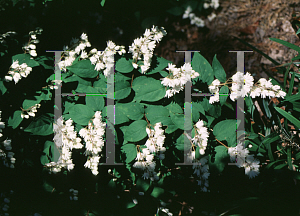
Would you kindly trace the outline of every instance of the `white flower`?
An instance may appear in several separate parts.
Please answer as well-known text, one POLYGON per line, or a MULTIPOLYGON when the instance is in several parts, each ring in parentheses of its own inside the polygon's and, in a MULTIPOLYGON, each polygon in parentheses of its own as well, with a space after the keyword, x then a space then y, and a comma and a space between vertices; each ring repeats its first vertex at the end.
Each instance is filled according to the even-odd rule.
POLYGON ((84 33, 82 33, 81 38, 83 40, 87 40, 88 38, 86 34, 84 33))
POLYGON ((184 19, 189 17, 189 15, 192 10, 193 9, 189 6, 188 6, 185 11, 182 18, 184 19))
POLYGON ((216 14, 214 13, 211 14, 207 16, 209 17, 207 17, 209 21, 212 21, 216 16, 216 14))
POLYGON ((19 67, 18 60, 12 62, 14 63, 11 65, 11 68, 15 69, 19 67))
POLYGON ((21 79, 21 77, 19 73, 15 73, 13 77, 15 84, 21 79))
POLYGON ((36 35, 31 35, 31 37, 32 39, 36 39, 36 35))
POLYGON ((13 77, 9 76, 5 76, 5 81, 12 81, 13 79, 13 77))
POLYGON ((210 7, 210 4, 206 3, 203 4, 204 9, 206 9, 210 7))
POLYGON ((35 48, 36 50, 36 45, 32 44, 31 45, 30 43, 29 48, 34 50, 35 48))
POLYGON ((31 50, 30 49, 29 54, 34 57, 38 55, 37 54, 35 50, 31 50))
POLYGON ((86 51, 82 51, 81 54, 81 58, 83 59, 88 58, 88 56, 86 51))

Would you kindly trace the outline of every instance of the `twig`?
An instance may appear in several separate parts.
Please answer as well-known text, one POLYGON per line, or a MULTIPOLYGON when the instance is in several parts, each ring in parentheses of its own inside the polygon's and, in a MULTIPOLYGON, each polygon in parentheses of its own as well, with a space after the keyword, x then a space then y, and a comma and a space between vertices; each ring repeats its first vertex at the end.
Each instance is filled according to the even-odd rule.
POLYGON ((216 138, 214 139, 220 143, 220 144, 224 146, 228 149, 228 147, 217 139, 216 138))

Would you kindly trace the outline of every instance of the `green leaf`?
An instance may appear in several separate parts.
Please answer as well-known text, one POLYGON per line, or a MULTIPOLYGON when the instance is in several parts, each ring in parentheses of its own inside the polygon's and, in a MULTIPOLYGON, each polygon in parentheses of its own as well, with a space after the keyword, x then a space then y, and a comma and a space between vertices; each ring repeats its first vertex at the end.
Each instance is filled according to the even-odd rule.
POLYGON ((210 154, 209 166, 210 164, 210 169, 217 171, 219 173, 221 173, 224 169, 225 167, 228 163, 228 159, 229 157, 227 148, 224 146, 219 146, 215 147, 216 154, 215 156, 215 160, 216 161, 212 162, 212 157, 210 154))
POLYGON ((43 155, 40 157, 40 161, 42 165, 44 165, 51 162, 48 158, 48 156, 47 155, 43 155))
POLYGON ((150 122, 153 126, 154 125, 160 121, 163 126, 167 126, 165 133, 169 134, 177 130, 178 128, 173 122, 169 116, 169 112, 167 108, 167 107, 162 106, 158 105, 152 105, 146 104, 147 108, 145 109, 145 113, 146 117, 150 122))
POLYGON ((172 121, 178 128, 183 129, 181 130, 188 130, 192 128, 187 128, 185 129, 185 125, 184 124, 185 120, 185 116, 184 116, 182 108, 176 103, 172 102, 167 107, 168 111, 169 109, 169 114, 172 121))
POLYGON ((295 124, 293 125, 297 128, 295 129, 299 129, 300 127, 300 121, 290 114, 283 110, 278 107, 274 107, 276 111, 282 115, 293 124, 295 124))
POLYGON ((180 105, 172 101, 171 103, 166 106, 168 110, 175 113, 182 114, 183 112, 182 108, 179 106, 180 105))
POLYGON ((54 142, 52 146, 51 144, 51 160, 55 162, 57 162, 60 156, 59 150, 58 149, 56 145, 55 144, 54 142))
POLYGON ((159 57, 155 56, 155 57, 152 61, 153 63, 155 58, 156 59, 158 63, 158 64, 155 68, 148 72, 145 73, 148 75, 153 74, 159 72, 163 72, 162 70, 166 68, 170 62, 171 64, 172 62, 161 57, 159 57))
POLYGON ((181 151, 188 150, 192 147, 191 146, 190 142, 188 141, 189 144, 186 146, 185 147, 184 141, 185 137, 184 139, 185 135, 183 134, 181 134, 177 139, 175 145, 176 148, 181 151))
POLYGON ((122 81, 130 80, 132 79, 120 73, 116 73, 115 76, 115 82, 122 81))
POLYGON ((46 164, 44 163, 48 163, 50 162, 48 158, 52 159, 50 160, 56 162, 57 162, 60 156, 60 154, 54 142, 48 141, 46 141, 44 145, 44 149, 43 152, 47 155, 42 155, 41 159, 41 163, 44 165, 46 164))
POLYGON ((121 58, 116 62, 115 69, 120 72, 123 73, 130 73, 134 68, 131 61, 130 60, 126 60, 126 59, 127 58, 123 57, 121 58))
POLYGON ((150 179, 144 180, 146 179, 139 178, 136 183, 136 186, 139 191, 145 192, 149 189, 150 185, 150 179))
POLYGON ((85 99, 86 103, 86 106, 90 107, 93 111, 100 111, 104 108, 105 102, 103 96, 90 95, 86 95, 85 99))
POLYGON ((108 187, 110 187, 110 189, 115 190, 116 188, 116 181, 115 183, 114 179, 111 179, 108 184, 108 187))
POLYGON ((68 70, 77 75, 80 77, 85 78, 94 78, 98 75, 98 71, 94 70, 94 68, 95 66, 91 64, 91 61, 87 59, 85 59, 72 64, 72 65, 67 67, 68 70))
POLYGON ((151 123, 152 124, 156 119, 158 120, 162 120, 168 117, 169 117, 169 112, 167 108, 163 106, 157 105, 147 105, 147 108, 145 110, 145 114, 147 118, 151 123))
POLYGON ((44 180, 43 187, 46 192, 52 193, 55 189, 54 187, 45 181, 44 180))
POLYGON ((230 147, 234 145, 236 140, 236 130, 238 127, 241 121, 242 120, 229 119, 228 120, 224 120, 216 124, 213 129, 213 133, 215 136, 219 141, 225 140, 229 143, 228 144, 230 147))
POLYGON ((132 87, 135 92, 135 96, 134 101, 141 101, 141 100, 145 101, 154 102, 164 98, 164 97, 166 93, 165 87, 162 85, 160 81, 150 77, 140 76, 133 80, 132 87))
POLYGON ((298 93, 290 96, 286 96, 283 101, 287 101, 292 102, 299 100, 300 100, 300 94, 298 93))
POLYGON ((99 80, 94 82, 93 84, 93 88, 95 88, 99 93, 103 94, 107 94, 107 80, 105 79, 99 79, 99 80))
POLYGON ((219 93, 220 103, 222 106, 224 105, 228 97, 229 89, 228 87, 224 85, 225 86, 222 86, 219 93))
POLYGON ((189 130, 192 128, 185 128, 185 115, 183 114, 174 113, 170 110, 169 109, 169 114, 172 121, 177 127, 183 130, 189 130))
POLYGON ((125 206, 126 206, 126 209, 132 208, 137 205, 133 202, 131 201, 129 202, 127 202, 125 206))
POLYGON ((23 130, 26 132, 31 132, 33 136, 34 135, 46 136, 54 133, 53 130, 53 124, 51 122, 47 121, 40 116, 36 118, 29 124, 29 126, 23 130))
POLYGON ((42 92, 39 96, 33 96, 37 99, 33 100, 31 100, 25 99, 22 104, 23 109, 27 110, 28 109, 32 107, 33 106, 35 106, 35 104, 39 104, 42 100, 51 100, 51 96, 52 94, 49 90, 48 93, 46 93, 42 92))
POLYGON ((54 70, 55 68, 53 65, 54 59, 53 57, 41 56, 34 59, 36 60, 36 61, 46 69, 54 70), (48 65, 44 62, 47 61, 52 62, 52 65, 48 65))
POLYGON ((102 7, 104 7, 105 1, 107 0, 101 0, 101 3, 100 3, 102 7))
POLYGON ((76 92, 81 93, 91 93, 89 94, 94 93, 98 93, 97 89, 96 89, 91 86, 91 82, 90 85, 87 85, 79 83, 76 89, 75 90, 76 92))
POLYGON ((14 129, 18 127, 23 120, 23 118, 21 116, 22 111, 18 110, 16 111, 15 111, 12 118, 10 117, 9 116, 8 122, 8 126, 12 127, 14 129))
POLYGON ((122 151, 126 154, 126 158, 125 162, 128 163, 132 162, 136 157, 137 156, 137 152, 136 145, 132 144, 126 144, 121 147, 122 151))
POLYGON ((218 60, 217 59, 215 54, 212 64, 212 66, 214 73, 215 76, 220 82, 225 83, 226 81, 226 74, 224 69, 218 60))
POLYGON ((136 142, 141 140, 145 138, 147 135, 146 129, 147 123, 145 120, 138 120, 133 122, 127 127, 126 132, 124 136, 124 140, 131 142, 136 142))
POLYGON ((63 114, 69 113, 69 110, 75 105, 74 101, 73 103, 66 101, 64 103, 64 107, 65 109, 63 114))
POLYGON ((36 61, 32 59, 31 60, 31 55, 27 54, 18 54, 13 56, 12 57, 12 62, 18 60, 19 65, 24 64, 22 63, 26 63, 29 67, 34 67, 39 66, 39 63, 36 61))
MULTIPOLYGON (((169 116, 168 118, 166 118, 161 121, 163 125, 168 127, 166 128, 165 133, 169 134, 172 133, 178 129, 178 128, 173 122, 169 116)), ((160 120, 156 119, 155 122, 155 123, 160 122, 160 120)), ((152 125, 152 122, 151 123, 152 125)))
POLYGON ((89 106, 81 104, 75 104, 69 111, 69 113, 71 117, 74 122, 84 126, 88 125, 90 119, 92 119, 94 115, 94 111, 89 106))
POLYGON ((158 72, 160 73, 162 77, 166 77, 170 74, 164 71, 163 71, 158 72))
POLYGON ((210 113, 208 114, 216 118, 220 117, 221 115, 221 106, 218 104, 214 104, 214 105, 209 103, 209 100, 206 98, 204 98, 200 103, 206 112, 210 113))
POLYGON ((199 76, 194 80, 202 80, 202 81, 207 83, 208 85, 211 84, 214 79, 214 72, 211 66, 207 60, 200 54, 197 52, 195 52, 192 61, 192 69, 199 73, 199 76))
POLYGON ((173 15, 178 16, 183 14, 184 13, 184 9, 181 7, 174 7, 169 9, 168 8, 167 12, 173 15))
POLYGON ((151 196, 155 197, 153 198, 157 198, 160 197, 163 193, 164 195, 164 189, 159 187, 154 187, 153 192, 152 190, 151 196))
POLYGON ((295 45, 283 40, 275 38, 268 38, 271 40, 281 44, 294 50, 298 52, 299 54, 300 52, 300 47, 296 45, 295 45))
MULTIPOLYGON (((91 86, 91 82, 89 81, 87 81, 81 78, 75 74, 73 74, 73 75, 64 79, 63 80, 64 84, 65 83, 71 82, 78 81, 79 84, 82 84, 87 86, 91 86)), ((63 77, 63 74, 62 75, 63 77)))
POLYGON ((129 94, 130 95, 131 90, 130 83, 127 81, 116 81, 115 84, 115 99, 118 100, 126 98, 129 94))
POLYGON ((200 116, 199 112, 203 114, 204 115, 205 115, 205 111, 201 104, 198 102, 192 102, 192 117, 194 122, 197 122, 199 120, 200 116))
POLYGON ((289 165, 287 164, 279 164, 281 165, 277 165, 274 169, 281 169, 289 165))
POLYGON ((0 81, 0 91, 2 92, 2 96, 3 95, 6 93, 7 89, 4 84, 3 81, 0 81))
POLYGON ((143 116, 144 110, 141 104, 135 102, 132 102, 128 103, 116 103, 115 108, 115 124, 121 124, 129 121, 129 119, 134 120, 138 120, 142 118, 143 116))

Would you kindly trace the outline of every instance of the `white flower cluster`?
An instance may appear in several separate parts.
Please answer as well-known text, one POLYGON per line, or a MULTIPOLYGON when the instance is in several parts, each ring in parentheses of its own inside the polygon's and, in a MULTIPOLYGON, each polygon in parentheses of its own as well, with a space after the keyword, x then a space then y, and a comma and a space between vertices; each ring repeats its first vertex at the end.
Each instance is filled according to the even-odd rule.
POLYGON ((65 58, 64 60, 59 62, 58 64, 61 70, 65 71, 66 73, 66 68, 67 66, 71 66, 74 61, 78 56, 82 59, 89 59, 94 66, 95 64, 95 70, 100 71, 100 70, 104 70, 104 75, 107 76, 109 72, 114 66, 114 53, 115 55, 117 51, 119 55, 126 53, 125 48, 124 46, 116 46, 116 44, 111 41, 107 41, 107 46, 104 51, 99 51, 95 48, 90 51, 88 55, 86 51, 85 50, 86 47, 91 47, 91 45, 89 41, 88 40, 88 36, 84 33, 82 33, 80 39, 81 40, 72 38, 71 44, 73 49, 69 50, 68 46, 64 47, 64 51, 68 51, 63 53, 65 58))
POLYGON ((249 150, 243 146, 241 142, 235 147, 229 147, 228 150, 228 154, 230 155, 230 159, 233 163, 234 160, 239 168, 244 167, 245 169, 245 174, 249 176, 249 178, 251 178, 256 177, 259 173, 259 166, 260 161, 257 159, 255 159, 253 155, 249 155, 249 150))
POLYGON ((133 167, 141 169, 144 171, 143 178, 146 179, 150 178, 151 181, 158 180, 159 177, 158 177, 156 172, 155 171, 156 162, 154 160, 154 152, 158 157, 159 159, 163 160, 165 156, 164 156, 163 152, 167 149, 163 146, 165 138, 164 132, 165 131, 161 129, 162 125, 160 121, 159 123, 156 123, 153 130, 147 127, 146 130, 147 133, 149 138, 146 142, 145 145, 147 147, 142 149, 142 153, 140 150, 137 154, 136 160, 137 160, 133 165, 133 167))
MULTIPOLYGON (((14 156, 14 152, 10 152, 11 149, 12 151, 11 140, 12 139, 7 139, 2 142, 6 151, 10 151, 6 154, 1 148, 0 151, 0 156, 2 157, 3 163, 6 167, 14 168, 14 163, 15 165, 16 158, 12 157, 14 156), (10 163, 8 162, 10 159, 10 163)), ((3 128, 4 130, 5 126, 5 122, 1 122, 1 118, 0 119, 0 131, 1 133, 3 128)), ((0 133, 0 137, 4 136, 2 135, 4 134, 0 133)), ((0 117, 1 117, 2 111, 0 111, 0 117)))
POLYGON ((83 57, 87 58, 86 52, 84 51, 86 47, 91 47, 91 45, 86 34, 84 33, 83 32, 80 38, 81 38, 81 40, 74 38, 73 37, 70 43, 72 48, 70 51, 68 46, 66 46, 63 48, 65 52, 63 52, 63 54, 64 60, 59 62, 58 65, 60 68, 61 71, 62 69, 65 73, 67 71, 66 67, 71 66, 72 64, 78 56, 79 54, 82 58, 83 57), (80 53, 81 51, 81 55, 80 53))
MULTIPOLYGON (((268 81, 264 78, 262 78, 258 81, 256 85, 254 85, 254 80, 253 76, 249 73, 244 74, 240 72, 237 72, 236 74, 232 76, 231 81, 232 79, 232 85, 230 88, 231 91, 230 98, 233 102, 234 101, 239 98, 247 96, 249 93, 252 98, 259 96, 263 98, 270 97, 268 98, 275 97, 280 97, 284 98, 286 95, 285 91, 280 90, 280 86, 276 85, 273 86, 271 82, 272 79, 268 80, 268 81)), ((209 91, 214 94, 214 95, 210 97, 209 103, 211 104, 217 102, 219 102, 219 86, 222 85, 218 79, 215 79, 211 84, 209 87, 209 91)))
POLYGON ((203 9, 206 9, 210 7, 215 8, 213 9, 217 9, 219 6, 219 0, 211 0, 211 3, 206 3, 208 2, 204 3, 203 7, 205 8, 203 9))
POLYGON ((209 137, 208 130, 204 125, 203 121, 199 120, 195 125, 196 129, 195 132, 195 136, 196 137, 192 138, 187 134, 186 134, 188 138, 192 143, 192 147, 190 151, 187 155, 187 161, 191 163, 193 163, 194 174, 196 174, 200 179, 201 180, 197 180, 199 186, 202 186, 201 191, 205 192, 209 191, 207 189, 209 185, 208 180, 208 176, 210 175, 209 171, 209 167, 207 163, 208 159, 207 161, 208 156, 205 156, 200 159, 195 159, 196 153, 196 146, 200 147, 199 148, 199 153, 204 156, 206 148, 208 137, 209 137))
POLYGON ((74 167, 71 157, 72 152, 71 152, 73 148, 76 149, 80 149, 84 146, 81 143, 81 138, 79 138, 74 130, 74 126, 72 126, 73 121, 74 120, 70 119, 64 122, 63 118, 61 117, 56 121, 58 122, 54 123, 53 128, 55 134, 53 140, 61 154, 58 160, 58 162, 52 162, 45 164, 45 165, 51 169, 49 170, 55 173, 61 171, 61 168, 67 168, 70 172, 74 167))
POLYGON ((40 108, 41 104, 36 104, 33 106, 29 108, 31 109, 26 110, 22 110, 21 117, 24 118, 28 119, 30 115, 31 116, 34 117, 36 112, 37 112, 37 108, 40 108), (27 114, 24 113, 27 112, 27 114))
POLYGON ((176 66, 171 63, 169 63, 167 68, 165 69, 169 71, 169 75, 167 77, 163 78, 162 79, 161 84, 171 88, 166 91, 166 93, 165 97, 169 97, 168 98, 172 97, 175 93, 179 93, 179 91, 183 90, 186 83, 186 82, 191 80, 191 78, 195 78, 199 76, 199 73, 194 71, 190 63, 186 63, 180 68, 176 68, 176 66))
POLYGON ((145 34, 144 32, 144 37, 136 38, 132 44, 129 48, 129 53, 132 53, 133 58, 133 62, 132 63, 134 68, 138 68, 137 60, 142 60, 141 55, 143 55, 144 64, 141 66, 141 70, 142 74, 145 74, 146 72, 150 67, 154 49, 157 45, 154 43, 161 41, 162 37, 166 35, 167 34, 163 27, 159 28, 158 27, 153 25, 152 29, 146 29, 145 34))
POLYGON ((78 190, 74 190, 72 187, 69 191, 71 193, 70 200, 72 200, 77 201, 78 199, 78 190))
POLYGON ((90 60, 93 65, 95 65, 95 70, 100 71, 100 70, 104 70, 103 72, 106 77, 111 69, 112 68, 114 67, 114 55, 118 52, 119 55, 125 54, 126 53, 125 46, 119 46, 114 43, 115 42, 109 41, 107 42, 107 46, 104 51, 98 51, 95 48, 90 51, 90 56, 91 54, 90 60))
POLYGON ((187 155, 187 160, 192 163, 193 163, 194 174, 196 174, 199 178, 199 180, 197 180, 199 186, 201 186, 201 190, 204 192, 210 191, 207 189, 209 186, 208 177, 210 176, 209 169, 209 165, 207 164, 208 160, 208 156, 205 156, 200 159, 195 159, 195 149, 197 148, 192 148, 190 152, 187 155))
POLYGON ((271 80, 271 79, 267 81, 265 78, 261 78, 258 82, 258 86, 255 86, 250 94, 251 97, 254 98, 257 96, 261 96, 261 98, 266 98, 267 95, 269 98, 274 97, 279 97, 283 98, 287 95, 286 94, 284 91, 280 90, 280 86, 276 85, 272 85, 271 80))
POLYGON ((4 43, 6 41, 4 39, 12 34, 16 34, 16 32, 10 31, 9 31, 5 33, 0 35, 0 43, 4 43))
POLYGON ((2 202, 1 207, 3 212, 6 212, 3 214, 0 215, 9 216, 8 209, 9 211, 9 205, 11 197, 9 197, 13 194, 13 190, 11 190, 9 195, 6 194, 8 193, 1 193, 1 197, 0 195, 2 202))
POLYGON ((184 13, 182 18, 184 19, 189 18, 190 18, 190 22, 193 26, 194 23, 197 27, 204 27, 205 25, 205 24, 204 20, 199 17, 197 17, 194 13, 190 13, 192 12, 192 8, 189 6, 188 6, 184 13))
MULTIPOLYGON (((5 122, 1 122, 1 117, 0 120, 0 137, 1 137, 4 135, 1 133, 3 128, 5 128, 5 122)), ((0 109, 0 118, 2 113, 2 112, 0 109)))
MULTIPOLYGON (((14 152, 9 152, 6 154, 1 148, 0 150, 0 156, 1 156, 3 160, 3 164, 7 167, 14 168, 14 163, 15 165, 16 158, 12 157, 14 156, 14 152), (8 162, 10 159, 10 163, 8 162)), ((6 140, 2 142, 4 146, 6 151, 10 151, 12 148, 11 144, 11 140, 10 139, 6 139, 6 140)))
POLYGON ((40 28, 38 28, 34 31, 30 31, 29 33, 30 37, 30 39, 27 45, 23 46, 23 51, 24 49, 26 53, 27 51, 32 57, 36 57, 37 55, 36 50, 36 46, 35 44, 39 43, 39 40, 35 38, 37 34, 42 34, 40 33, 44 30, 40 28))
POLYGON ((98 165, 100 158, 99 153, 101 152, 104 145, 104 141, 103 137, 105 133, 106 123, 102 121, 101 111, 97 111, 95 114, 95 118, 93 119, 93 123, 89 122, 88 126, 88 130, 87 128, 82 128, 79 132, 80 136, 84 138, 86 150, 84 154, 89 156, 87 162, 83 165, 88 168, 91 169, 93 174, 96 175, 98 174, 98 165))
POLYGON ((22 78, 20 77, 25 77, 25 78, 29 75, 32 70, 31 66, 30 68, 26 63, 19 65, 19 61, 18 60, 14 61, 13 60, 13 64, 10 67, 10 71, 7 73, 13 76, 5 76, 5 81, 9 82, 10 81, 14 80, 15 84, 22 78))
POLYGON ((63 80, 52 80, 51 83, 52 81, 52 85, 49 85, 50 89, 58 89, 58 85, 61 85, 62 81, 63 80))
POLYGON ((173 216, 173 213, 170 212, 168 208, 163 207, 159 207, 157 210, 157 215, 161 212, 162 212, 168 215, 169 216, 173 216))
POLYGON ((195 137, 191 139, 195 145, 198 145, 199 149, 199 153, 204 156, 207 145, 207 141, 209 136, 207 127, 205 127, 203 122, 204 121, 200 120, 194 125, 196 126, 195 135, 195 137))

